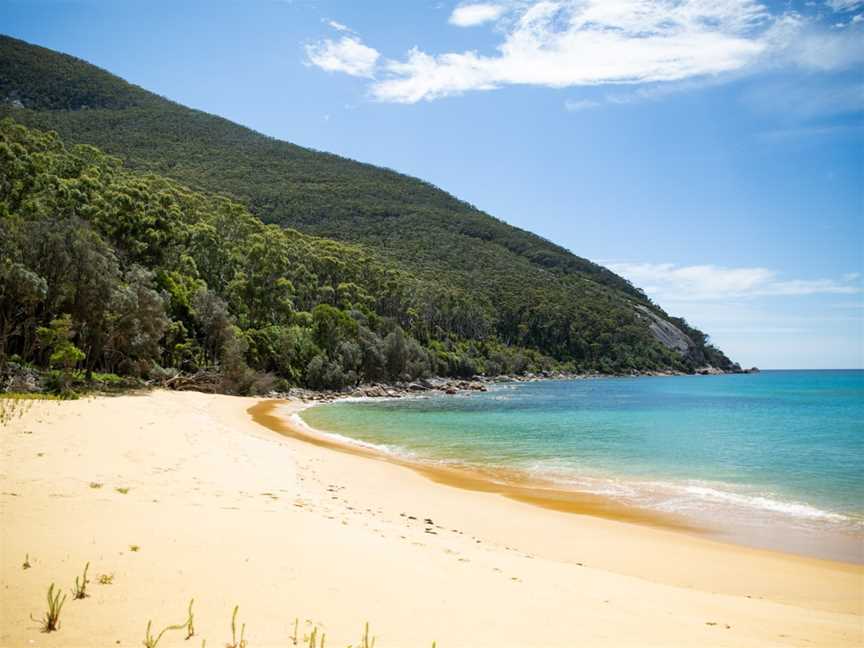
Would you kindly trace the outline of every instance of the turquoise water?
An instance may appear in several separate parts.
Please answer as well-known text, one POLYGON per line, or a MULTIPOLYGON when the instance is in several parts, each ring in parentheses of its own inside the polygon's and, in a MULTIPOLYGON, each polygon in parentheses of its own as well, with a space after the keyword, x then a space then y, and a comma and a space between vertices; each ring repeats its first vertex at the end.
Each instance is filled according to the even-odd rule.
POLYGON ((487 393, 377 401, 340 402, 307 410, 301 415, 309 425, 396 453, 430 461, 520 469, 573 488, 605 494, 638 505, 714 521, 715 525, 746 529, 764 537, 767 529, 810 538, 803 543, 812 546, 814 536, 834 531, 859 540, 864 528, 864 371, 773 371, 747 375, 601 379, 495 385, 487 393))

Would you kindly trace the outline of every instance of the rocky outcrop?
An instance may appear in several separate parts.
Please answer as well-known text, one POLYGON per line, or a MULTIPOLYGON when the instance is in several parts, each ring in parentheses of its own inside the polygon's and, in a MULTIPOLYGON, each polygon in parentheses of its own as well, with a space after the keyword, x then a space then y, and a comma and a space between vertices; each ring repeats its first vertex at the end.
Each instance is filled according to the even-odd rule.
POLYGON ((11 362, 6 362, 0 369, 0 392, 5 391, 23 393, 41 392, 41 376, 39 371, 30 367, 11 362))
POLYGON ((694 372, 699 375, 722 375, 728 373, 721 369, 711 366, 700 367, 694 372))
POLYGON ((637 312, 637 316, 647 318, 649 323, 649 329, 656 339, 667 347, 677 352, 683 356, 688 356, 695 345, 692 339, 672 323, 662 318, 645 306, 640 304, 635 306, 637 312))

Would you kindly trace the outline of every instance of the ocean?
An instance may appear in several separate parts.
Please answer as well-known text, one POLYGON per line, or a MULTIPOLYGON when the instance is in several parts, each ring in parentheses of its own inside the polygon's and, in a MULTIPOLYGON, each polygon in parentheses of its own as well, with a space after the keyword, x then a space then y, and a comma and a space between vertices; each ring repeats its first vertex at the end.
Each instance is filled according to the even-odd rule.
POLYGON ((557 486, 604 495, 627 504, 675 515, 718 539, 826 558, 864 563, 864 371, 767 371, 747 375, 611 378, 496 384, 484 393, 427 396, 388 400, 342 401, 305 410, 301 417, 311 427, 414 460, 474 467, 507 469, 554 482, 557 486))

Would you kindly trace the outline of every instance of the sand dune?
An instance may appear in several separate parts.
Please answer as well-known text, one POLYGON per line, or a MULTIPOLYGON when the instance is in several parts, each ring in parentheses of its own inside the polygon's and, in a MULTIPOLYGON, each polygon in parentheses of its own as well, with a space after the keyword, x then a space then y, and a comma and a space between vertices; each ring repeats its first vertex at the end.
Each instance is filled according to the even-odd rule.
POLYGON ((710 646, 861 646, 864 573, 860 567, 724 545, 678 532, 551 510, 501 496, 441 484, 402 466, 337 451, 284 436, 253 421, 248 411, 258 400, 193 393, 156 392, 145 395, 35 403, 22 417, 0 428, 0 646, 141 646, 148 619, 158 627, 183 621, 189 599, 195 598, 196 637, 186 642, 182 631, 167 633, 159 646, 224 646, 230 639, 231 610, 238 604, 250 648, 291 646, 294 619, 299 617, 301 632, 314 624, 327 633, 327 646, 356 644, 368 619, 379 648, 441 647, 710 646), (60 632, 44 634, 30 617, 44 613, 46 588, 54 581, 68 590, 86 562, 90 561, 90 598, 65 602, 60 632), (96 583, 99 574, 113 575, 112 585, 96 583), (21 568, 27 553, 32 568, 21 568))

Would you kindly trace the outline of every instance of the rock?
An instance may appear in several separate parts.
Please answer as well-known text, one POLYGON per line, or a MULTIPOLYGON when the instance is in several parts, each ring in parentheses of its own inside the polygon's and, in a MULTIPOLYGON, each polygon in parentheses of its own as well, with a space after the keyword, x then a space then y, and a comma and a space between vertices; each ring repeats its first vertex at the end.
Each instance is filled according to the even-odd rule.
POLYGON ((2 375, 0 375, 0 391, 20 392, 27 393, 37 392, 41 391, 40 382, 40 373, 34 369, 19 364, 14 362, 8 362, 2 375))
POLYGON ((706 366, 696 370, 696 373, 700 375, 721 375, 725 373, 724 371, 716 367, 710 366, 706 366))
POLYGON ((408 384, 407 389, 414 392, 421 391, 426 391, 430 388, 418 382, 419 383, 412 383, 408 384))
POLYGON ((457 393, 457 389, 453 387, 449 387, 445 389, 445 393, 449 395, 454 395, 457 393))

